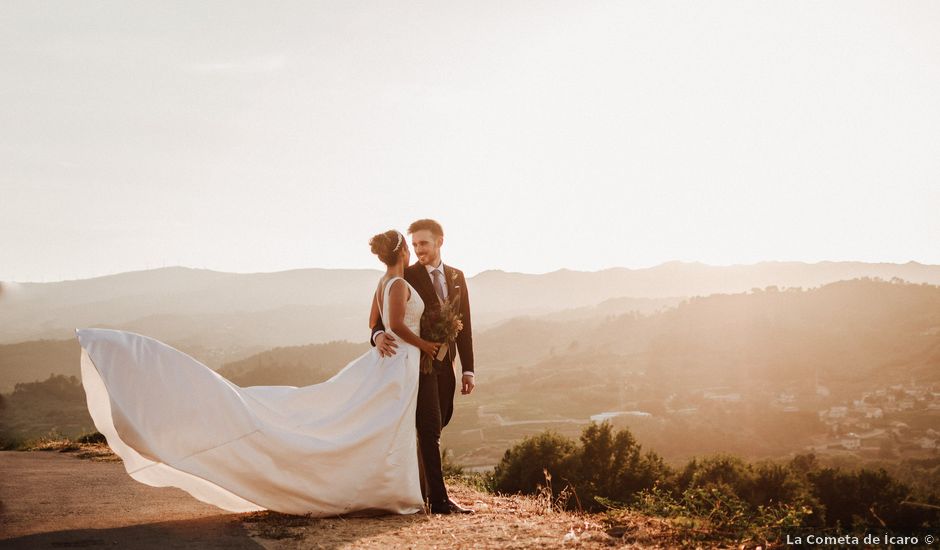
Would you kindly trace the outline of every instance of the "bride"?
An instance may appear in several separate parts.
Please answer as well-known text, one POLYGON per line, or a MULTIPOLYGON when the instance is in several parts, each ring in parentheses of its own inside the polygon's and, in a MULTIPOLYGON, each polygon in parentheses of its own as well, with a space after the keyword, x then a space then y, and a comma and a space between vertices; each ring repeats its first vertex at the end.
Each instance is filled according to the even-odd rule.
POLYGON ((384 357, 374 348, 352 361, 326 382, 307 386, 238 386, 191 357, 155 339, 129 332, 105 329, 76 329, 82 349, 81 370, 90 416, 114 452, 122 458, 127 473, 136 480, 155 487, 176 486, 200 500, 232 512, 271 510, 285 513, 329 516, 364 510, 409 514, 424 510, 420 485, 415 419, 421 352, 435 354, 439 345, 417 337, 424 302, 402 276, 411 254, 401 233, 391 230, 370 239, 372 250, 388 267, 373 296, 370 326, 380 317, 402 344, 391 357, 384 357))

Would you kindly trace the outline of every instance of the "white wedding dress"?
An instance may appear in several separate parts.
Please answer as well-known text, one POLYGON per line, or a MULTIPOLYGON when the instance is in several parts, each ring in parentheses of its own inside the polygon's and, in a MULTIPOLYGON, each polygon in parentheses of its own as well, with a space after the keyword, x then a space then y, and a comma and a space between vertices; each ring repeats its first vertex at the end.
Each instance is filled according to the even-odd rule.
MULTIPOLYGON (((155 487, 176 486, 200 500, 233 512, 271 510, 285 513, 329 516, 364 510, 381 510, 408 515, 423 510, 418 467, 415 419, 419 374, 419 350, 400 339, 395 356, 382 358, 374 348, 353 361, 326 382, 302 387, 284 386, 238 386, 191 357, 155 339, 128 332, 104 329, 80 329, 76 330, 82 349, 81 374, 91 418, 114 452, 122 458, 126 471, 136 480, 155 487)), ((411 285, 404 323, 417 334, 424 303, 411 285)), ((382 319, 388 328, 388 289, 397 276, 384 285, 382 319)))

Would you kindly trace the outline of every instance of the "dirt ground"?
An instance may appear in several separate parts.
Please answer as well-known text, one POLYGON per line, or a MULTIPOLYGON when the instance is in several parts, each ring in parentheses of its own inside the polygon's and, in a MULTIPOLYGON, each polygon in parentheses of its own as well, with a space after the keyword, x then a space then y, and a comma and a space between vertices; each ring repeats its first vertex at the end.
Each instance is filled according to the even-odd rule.
POLYGON ((139 483, 127 475, 121 462, 80 460, 66 453, 37 451, 32 452, 2 451, 0 455, 0 548, 116 547, 121 548, 259 548, 263 546, 251 538, 238 516, 196 500, 181 490, 173 488, 155 488, 139 483))
POLYGON ((634 526, 607 531, 597 516, 573 514, 548 510, 545 501, 529 497, 490 495, 461 484, 450 485, 452 498, 477 510, 473 515, 431 516, 424 514, 334 518, 312 518, 265 511, 236 515, 199 501, 177 488, 154 488, 132 480, 118 460, 79 460, 74 454, 51 451, 1 451, 0 456, 0 548, 114 547, 119 548, 326 548, 330 549, 363 548, 657 548, 656 526, 644 525, 641 517, 634 526))

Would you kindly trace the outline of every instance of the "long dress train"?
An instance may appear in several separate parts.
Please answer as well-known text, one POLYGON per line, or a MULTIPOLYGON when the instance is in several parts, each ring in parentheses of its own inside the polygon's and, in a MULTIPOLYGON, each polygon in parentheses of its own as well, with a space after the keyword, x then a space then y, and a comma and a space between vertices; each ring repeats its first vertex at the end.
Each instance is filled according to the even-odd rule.
MULTIPOLYGON (((382 358, 374 348, 349 363, 328 381, 308 386, 262 386, 240 387, 193 358, 153 338, 129 332, 106 329, 76 329, 82 349, 81 374, 91 418, 114 452, 122 458, 127 473, 138 481, 155 487, 176 486, 200 500, 233 512, 272 510, 286 513, 328 516, 370 509, 406 514, 423 510, 418 467, 415 420, 419 373, 419 349, 401 341, 394 356, 382 358)), ((424 304, 412 288, 406 308, 405 322, 416 334, 424 304)), ((388 290, 394 278, 384 286, 383 321, 388 328, 388 290)))

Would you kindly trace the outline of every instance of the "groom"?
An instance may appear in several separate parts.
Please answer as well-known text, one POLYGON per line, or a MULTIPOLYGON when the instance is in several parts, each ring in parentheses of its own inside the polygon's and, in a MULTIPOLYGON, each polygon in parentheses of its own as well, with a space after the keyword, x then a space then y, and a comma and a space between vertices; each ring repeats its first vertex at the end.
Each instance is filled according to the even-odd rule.
MULTIPOLYGON (((433 307, 438 307, 451 296, 459 296, 463 327, 456 339, 456 352, 450 348, 442 361, 433 360, 433 373, 420 373, 416 415, 420 465, 422 469, 422 494, 432 513, 446 514, 455 513, 473 513, 472 509, 464 508, 448 497, 443 477, 440 449, 440 437, 442 428, 447 425, 453 415, 456 381, 453 364, 458 353, 463 370, 461 394, 470 394, 474 387, 474 371, 470 309, 464 274, 459 270, 441 262, 440 251, 443 241, 443 231, 439 223, 430 219, 420 219, 411 224, 408 230, 418 262, 404 269, 404 279, 417 290, 425 305, 425 314, 433 307)), ((397 345, 393 336, 385 332, 380 318, 372 331, 372 342, 383 356, 391 355, 397 345)), ((428 338, 422 325, 420 337, 428 338)))

